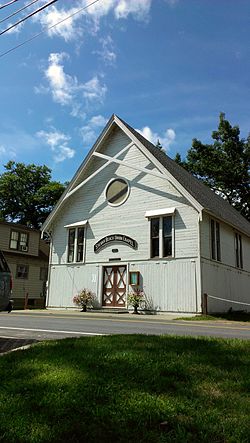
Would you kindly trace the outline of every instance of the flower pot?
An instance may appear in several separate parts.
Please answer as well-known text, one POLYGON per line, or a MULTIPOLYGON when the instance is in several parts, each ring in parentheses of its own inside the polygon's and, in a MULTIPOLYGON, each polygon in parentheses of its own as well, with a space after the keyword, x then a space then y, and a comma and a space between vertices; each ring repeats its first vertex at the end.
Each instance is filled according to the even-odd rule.
POLYGON ((133 306, 134 308, 133 314, 139 314, 138 310, 139 304, 138 306, 137 304, 133 306))

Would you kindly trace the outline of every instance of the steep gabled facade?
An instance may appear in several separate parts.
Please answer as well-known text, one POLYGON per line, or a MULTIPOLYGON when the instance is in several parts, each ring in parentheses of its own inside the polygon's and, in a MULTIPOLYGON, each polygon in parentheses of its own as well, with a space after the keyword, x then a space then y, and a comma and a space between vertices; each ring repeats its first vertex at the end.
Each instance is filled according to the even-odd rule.
MULTIPOLYGON (((96 304, 101 307, 127 308, 127 293, 138 285, 146 294, 146 308, 154 311, 191 312, 201 312, 202 301, 204 292, 216 297, 249 303, 250 261, 250 224, 225 202, 189 174, 117 116, 113 115, 90 152, 76 173, 65 192, 43 226, 43 230, 51 234, 51 251, 47 307, 73 307, 72 298, 82 288, 87 287, 96 293, 96 304)), ((226 310, 231 306, 226 302, 210 298, 209 303, 211 310, 226 310)))

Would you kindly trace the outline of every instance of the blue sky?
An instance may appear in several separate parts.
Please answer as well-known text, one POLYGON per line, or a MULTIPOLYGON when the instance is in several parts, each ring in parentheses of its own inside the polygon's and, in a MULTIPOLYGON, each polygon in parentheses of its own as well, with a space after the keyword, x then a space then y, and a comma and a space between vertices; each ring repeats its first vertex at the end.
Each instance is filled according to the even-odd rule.
MULTIPOLYGON (((239 125, 242 137, 247 137, 249 130, 250 76, 250 0, 101 0, 60 25, 48 30, 47 28, 88 4, 92 0, 58 0, 55 4, 17 28, 0 36, 0 54, 4 52, 45 29, 41 36, 5 56, 0 58, 0 173, 4 170, 3 165, 10 159, 27 163, 45 164, 52 169, 53 178, 63 182, 70 179, 89 150, 111 114, 115 113, 154 142, 159 138, 171 158, 178 152, 184 157, 194 137, 209 143, 211 131, 217 129, 219 112, 224 112, 231 123, 239 125)), ((13 5, 0 10, 0 20, 28 2, 20 0, 13 5)), ((1 31, 23 16, 18 15, 0 24, 1 31)), ((30 12, 48 1, 44 0, 38 2, 24 13, 30 12)), ((1 0, 1 5, 8 1, 1 0)))

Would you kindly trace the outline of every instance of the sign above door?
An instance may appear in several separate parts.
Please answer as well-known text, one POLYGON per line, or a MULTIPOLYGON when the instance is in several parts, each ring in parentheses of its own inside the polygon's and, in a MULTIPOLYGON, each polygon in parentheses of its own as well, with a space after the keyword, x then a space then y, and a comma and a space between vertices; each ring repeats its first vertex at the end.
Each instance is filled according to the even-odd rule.
POLYGON ((97 253, 103 248, 111 243, 122 243, 133 248, 133 249, 137 249, 139 247, 138 246, 137 242, 133 239, 125 235, 119 234, 113 234, 105 237, 98 241, 94 246, 94 252, 97 253))

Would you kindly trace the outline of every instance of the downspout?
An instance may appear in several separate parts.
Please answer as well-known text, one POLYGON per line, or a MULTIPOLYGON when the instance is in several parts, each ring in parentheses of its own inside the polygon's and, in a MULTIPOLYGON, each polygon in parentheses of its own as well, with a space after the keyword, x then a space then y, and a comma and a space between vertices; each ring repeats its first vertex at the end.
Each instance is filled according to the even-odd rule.
POLYGON ((48 275, 47 286, 46 301, 46 305, 45 303, 46 309, 49 305, 50 287, 51 273, 52 259, 53 241, 52 232, 49 233, 50 239, 50 247, 49 260, 48 275))
POLYGON ((200 313, 202 309, 202 273, 201 254, 201 227, 202 217, 202 213, 200 212, 198 216, 198 251, 197 270, 197 286, 196 301, 197 313, 200 313))

